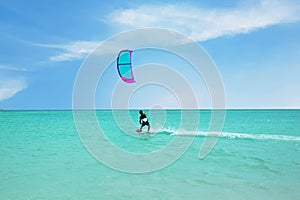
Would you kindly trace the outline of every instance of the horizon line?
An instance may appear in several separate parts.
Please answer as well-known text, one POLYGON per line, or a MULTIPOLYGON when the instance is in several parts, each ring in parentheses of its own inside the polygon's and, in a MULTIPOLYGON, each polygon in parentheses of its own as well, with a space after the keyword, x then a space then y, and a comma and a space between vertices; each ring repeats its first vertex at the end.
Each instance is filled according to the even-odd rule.
MULTIPOLYGON (((100 108, 102 109, 0 109, 0 112, 11 111, 100 111, 117 110, 121 111, 134 110, 140 110, 142 109, 140 108, 120 109, 100 108)), ((222 109, 216 108, 207 108, 187 109, 173 108, 159 109, 155 109, 143 108, 142 110, 300 110, 300 108, 226 108, 222 109)))

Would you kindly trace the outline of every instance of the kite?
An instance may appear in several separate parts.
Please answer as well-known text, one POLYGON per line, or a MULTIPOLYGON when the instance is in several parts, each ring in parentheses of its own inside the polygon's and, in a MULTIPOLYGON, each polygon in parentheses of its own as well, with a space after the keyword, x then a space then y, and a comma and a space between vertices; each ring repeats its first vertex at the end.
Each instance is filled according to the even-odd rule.
POLYGON ((117 67, 118 73, 120 77, 124 82, 129 83, 133 83, 135 82, 132 69, 132 50, 127 50, 121 50, 118 55, 117 60, 117 67))

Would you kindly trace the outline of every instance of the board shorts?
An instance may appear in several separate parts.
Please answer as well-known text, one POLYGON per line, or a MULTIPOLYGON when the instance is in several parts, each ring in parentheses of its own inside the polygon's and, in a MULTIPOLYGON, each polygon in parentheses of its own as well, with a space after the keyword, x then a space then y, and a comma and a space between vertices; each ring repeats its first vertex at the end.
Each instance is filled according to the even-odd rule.
POLYGON ((142 126, 141 124, 142 127, 146 125, 149 126, 149 122, 147 121, 142 121, 142 126))

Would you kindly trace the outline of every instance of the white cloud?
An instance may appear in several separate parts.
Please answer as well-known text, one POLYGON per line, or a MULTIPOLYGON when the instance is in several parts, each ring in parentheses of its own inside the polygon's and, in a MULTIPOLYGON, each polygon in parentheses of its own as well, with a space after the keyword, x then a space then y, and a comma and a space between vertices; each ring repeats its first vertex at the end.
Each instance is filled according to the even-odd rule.
POLYGON ((67 44, 40 44, 34 43, 34 45, 43 47, 50 48, 58 49, 62 51, 62 53, 50 57, 50 60, 53 61, 57 62, 62 61, 67 61, 78 60, 83 58, 91 52, 99 43, 100 42, 94 41, 74 41, 67 44))
POLYGON ((21 79, 11 79, 9 80, 0 80, 0 101, 3 100, 11 98, 16 94, 21 91, 27 87, 27 84, 25 80, 21 79))
MULTIPOLYGON (((186 41, 179 40, 171 44, 166 36, 164 37, 158 32, 150 32, 144 31, 143 35, 139 35, 139 32, 132 32, 118 37, 112 38, 106 41, 75 41, 65 44, 45 44, 31 43, 31 44, 42 47, 49 48, 57 49, 61 52, 54 56, 49 57, 49 60, 56 62, 67 61, 79 60, 84 58, 94 50, 97 50, 92 53, 101 55, 116 54, 120 49, 124 49, 128 48, 131 49, 142 43, 146 45, 145 41, 149 41, 149 38, 157 37, 155 42, 162 45, 163 44, 167 46, 174 45, 179 45, 185 43, 186 41), (105 48, 96 48, 100 43, 104 44, 105 48), (130 43, 127 42, 130 41, 130 43)), ((153 44, 153 41, 150 42, 153 44)))
POLYGON ((4 70, 17 71, 25 72, 28 71, 27 68, 23 67, 20 67, 8 65, 0 65, 0 70, 4 70))
MULTIPOLYGON (((254 30, 267 27, 267 26, 296 21, 300 20, 300 5, 290 1, 276 0, 262 0, 259 4, 250 6, 243 6, 236 8, 228 9, 218 9, 198 8, 187 4, 157 5, 145 5, 132 9, 117 10, 108 16, 108 21, 114 26, 118 26, 121 31, 137 28, 151 27, 160 28, 169 28, 180 32, 188 36, 197 41, 203 41, 219 37, 225 35, 232 35, 250 32, 254 30)), ((66 44, 43 44, 31 43, 35 45, 48 48, 58 49, 60 52, 48 59, 55 62, 79 60, 82 59, 90 53, 101 41, 73 41, 66 44)), ((126 45, 117 43, 117 44, 112 43, 110 49, 105 49, 105 52, 97 52, 102 54, 115 51, 119 47, 128 46, 128 42, 126 45)), ((157 43, 163 43, 166 39, 159 36, 150 36, 157 38, 157 43)), ((133 41, 144 39, 138 37, 133 41)))
POLYGON ((118 24, 124 28, 124 25, 132 28, 155 27, 168 28, 176 30, 185 34, 197 41, 203 41, 226 35, 231 35, 250 32, 256 29, 263 28, 272 25, 289 22, 298 21, 300 18, 300 7, 298 4, 287 1, 273 0, 262 0, 259 4, 251 7, 243 7, 228 9, 210 9, 198 8, 185 4, 161 5, 157 6, 151 5, 146 5, 133 9, 117 10, 109 16, 109 21, 114 24, 118 24))

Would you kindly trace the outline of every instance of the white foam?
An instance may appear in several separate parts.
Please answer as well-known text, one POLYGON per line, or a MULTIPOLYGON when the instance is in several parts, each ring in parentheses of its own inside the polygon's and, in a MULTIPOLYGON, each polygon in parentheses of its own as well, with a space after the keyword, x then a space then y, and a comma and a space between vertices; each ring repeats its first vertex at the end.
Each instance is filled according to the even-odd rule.
POLYGON ((215 136, 224 137, 232 139, 236 138, 245 139, 265 140, 275 140, 294 141, 300 141, 300 137, 296 136, 283 135, 265 134, 254 134, 244 133, 224 132, 206 132, 196 131, 176 130, 172 129, 168 128, 169 129, 164 129, 160 130, 157 132, 155 133, 163 132, 167 132, 171 134, 172 135, 194 136, 215 136))
POLYGON ((255 139, 262 140, 276 140, 293 141, 300 141, 300 137, 294 136, 282 135, 264 134, 254 134, 236 133, 230 133, 226 132, 221 134, 222 137, 237 138, 255 139))

